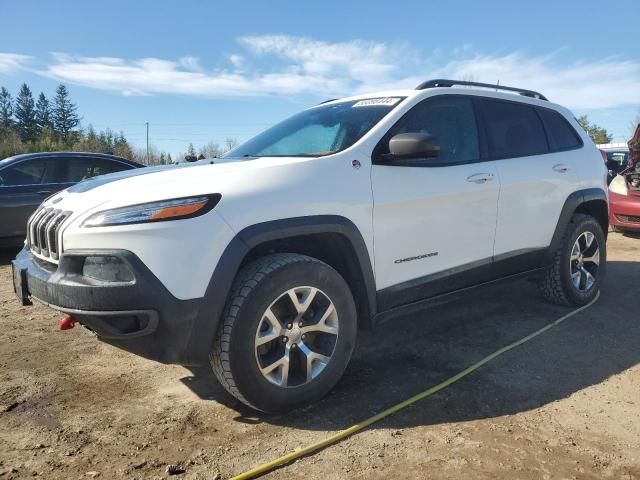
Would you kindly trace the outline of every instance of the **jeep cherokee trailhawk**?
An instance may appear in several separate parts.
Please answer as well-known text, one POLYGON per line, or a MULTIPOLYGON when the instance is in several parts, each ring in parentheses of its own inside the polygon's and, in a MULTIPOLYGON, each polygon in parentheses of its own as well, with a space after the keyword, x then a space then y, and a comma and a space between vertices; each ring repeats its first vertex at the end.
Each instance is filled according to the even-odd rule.
POLYGON ((464 289, 522 275, 538 275, 546 298, 564 305, 584 305, 596 296, 604 276, 608 219, 606 170, 599 152, 568 110, 552 103, 538 92, 502 86, 434 79, 411 90, 393 91, 328 101, 290 117, 229 152, 223 159, 172 167, 147 168, 89 179, 46 200, 30 218, 25 246, 13 263, 15 291, 24 305, 34 298, 72 317, 108 343, 156 361, 189 365, 210 364, 221 384, 242 402, 261 411, 284 411, 318 400, 334 386, 347 366, 356 341, 357 327, 370 325, 464 289))

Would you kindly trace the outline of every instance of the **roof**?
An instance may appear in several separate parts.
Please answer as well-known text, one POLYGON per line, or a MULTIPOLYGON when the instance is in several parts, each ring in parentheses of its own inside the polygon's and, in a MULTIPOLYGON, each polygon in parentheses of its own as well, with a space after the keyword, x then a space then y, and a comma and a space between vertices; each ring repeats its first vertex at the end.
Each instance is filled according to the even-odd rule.
POLYGON ((598 149, 609 150, 622 150, 626 151, 630 149, 629 148, 626 143, 609 143, 605 144, 597 144, 598 149))
POLYGON ((410 97, 419 96, 428 90, 437 90, 458 93, 473 93, 477 95, 485 95, 489 92, 494 96, 500 98, 506 93, 509 99, 513 99, 514 96, 526 99, 531 99, 545 102, 549 102, 545 96, 538 92, 531 90, 503 85, 457 80, 439 79, 425 81, 421 83, 414 89, 403 89, 372 92, 341 98, 323 101, 319 105, 335 102, 351 101, 371 98, 390 97, 410 97))
POLYGON ((99 158, 118 161, 132 166, 141 167, 144 165, 138 163, 116 155, 102 153, 90 152, 62 151, 58 151, 54 152, 37 152, 17 155, 0 160, 0 165, 4 165, 18 161, 33 158, 68 157, 84 157, 99 158))

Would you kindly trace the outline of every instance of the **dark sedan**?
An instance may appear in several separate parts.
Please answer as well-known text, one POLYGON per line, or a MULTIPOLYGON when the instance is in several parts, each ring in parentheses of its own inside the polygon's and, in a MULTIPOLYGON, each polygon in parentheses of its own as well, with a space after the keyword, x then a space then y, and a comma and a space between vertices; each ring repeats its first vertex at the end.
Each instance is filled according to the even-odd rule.
POLYGON ((28 218, 45 198, 80 181, 100 175, 142 167, 142 165, 117 156, 107 154, 76 152, 49 152, 18 155, 0 161, 0 247, 18 246, 23 242, 26 235, 26 226, 28 218))

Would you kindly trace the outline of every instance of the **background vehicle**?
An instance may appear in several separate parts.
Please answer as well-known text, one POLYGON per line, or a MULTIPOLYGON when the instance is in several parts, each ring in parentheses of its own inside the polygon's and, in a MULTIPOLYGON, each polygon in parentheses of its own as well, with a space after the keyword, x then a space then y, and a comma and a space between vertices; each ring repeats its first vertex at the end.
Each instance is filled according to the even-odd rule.
POLYGON ((638 125, 632 138, 628 143, 629 147, 626 154, 628 159, 627 167, 614 176, 609 186, 609 199, 610 225, 614 231, 640 231, 640 125, 638 125))
POLYGON ((113 345, 158 361, 190 365, 209 363, 223 386, 240 401, 262 411, 286 411, 322 398, 342 376, 355 345, 358 326, 374 325, 474 287, 520 276, 538 276, 546 299, 564 305, 583 305, 595 298, 605 274, 608 221, 606 170, 599 152, 569 111, 533 91, 495 85, 434 79, 412 89, 329 101, 296 114, 229 152, 221 163, 203 161, 170 168, 131 172, 85 181, 49 199, 29 220, 26 246, 13 262, 15 292, 24 305, 32 296, 68 314, 113 345))
POLYGON ((78 182, 96 176, 141 167, 141 165, 123 158, 106 154, 78 152, 48 152, 17 155, 0 161, 0 231, 0 247, 16 246, 22 244, 26 235, 26 225, 28 217, 32 214, 45 198, 78 182))
POLYGON ((598 144, 597 146, 603 154, 608 171, 608 182, 610 183, 616 175, 624 170, 628 167, 629 151, 627 144, 623 143, 615 143, 613 144, 598 144))

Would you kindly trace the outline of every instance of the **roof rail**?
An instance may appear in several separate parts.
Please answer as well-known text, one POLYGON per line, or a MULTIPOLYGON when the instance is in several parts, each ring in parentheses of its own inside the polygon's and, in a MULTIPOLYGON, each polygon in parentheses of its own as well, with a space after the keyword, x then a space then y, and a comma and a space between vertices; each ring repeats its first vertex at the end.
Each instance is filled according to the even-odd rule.
POLYGON ((477 82, 456 80, 442 79, 435 79, 426 81, 417 86, 415 90, 421 90, 430 88, 460 86, 470 86, 486 88, 514 92, 527 97, 548 101, 547 98, 538 92, 530 90, 493 84, 481 83, 477 82))

